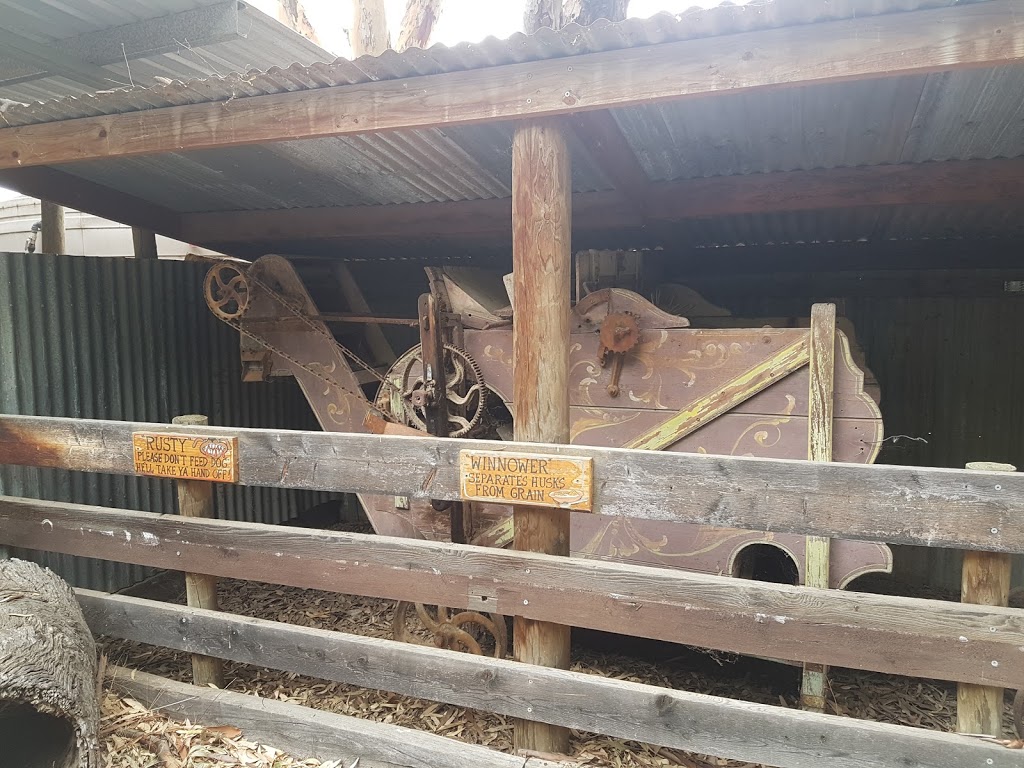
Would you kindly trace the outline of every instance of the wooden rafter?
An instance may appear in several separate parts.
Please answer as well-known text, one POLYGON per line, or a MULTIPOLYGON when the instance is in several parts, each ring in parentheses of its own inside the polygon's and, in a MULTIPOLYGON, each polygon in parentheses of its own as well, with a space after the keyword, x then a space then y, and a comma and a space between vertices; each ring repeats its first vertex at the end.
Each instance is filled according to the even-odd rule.
POLYGON ((374 82, 0 129, 0 168, 63 163, 97 158, 132 156, 277 141, 553 115, 663 101, 713 93, 910 75, 972 67, 1005 65, 1024 61, 1024 17, 1019 13, 1018 0, 993 0, 983 3, 782 28, 577 56, 570 60, 556 59, 396 80, 374 82))
MULTIPOLYGON (((787 172, 701 179, 652 184, 643 204, 646 220, 681 220, 728 215, 838 209, 854 207, 924 204, 945 205, 991 203, 1024 205, 1024 160, 962 161, 787 172)), ((190 242, 213 246, 217 243, 352 238, 442 236, 508 236, 511 232, 511 201, 502 199, 378 206, 187 214, 182 216, 182 237, 190 242)), ((633 209, 624 207, 618 194, 599 192, 574 195, 573 225, 576 230, 631 228, 644 223, 633 209)))
POLYGON ((34 167, 0 172, 0 185, 31 197, 49 200, 64 206, 126 224, 146 228, 170 237, 178 237, 181 219, 179 214, 161 206, 68 173, 45 167, 34 167))

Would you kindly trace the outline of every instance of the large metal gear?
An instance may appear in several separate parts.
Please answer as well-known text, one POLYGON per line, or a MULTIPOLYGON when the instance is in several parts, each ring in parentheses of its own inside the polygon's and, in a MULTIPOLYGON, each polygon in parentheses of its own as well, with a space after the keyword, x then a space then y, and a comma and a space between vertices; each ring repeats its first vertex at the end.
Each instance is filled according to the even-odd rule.
POLYGON ((204 283, 204 297, 212 313, 221 320, 236 321, 242 318, 249 306, 251 299, 251 285, 246 273, 240 266, 230 262, 219 262, 208 270, 204 283))
POLYGON ((486 614, 474 611, 453 611, 441 606, 429 606, 407 602, 398 602, 392 624, 392 632, 395 640, 482 655, 504 658, 508 649, 506 618, 497 614, 486 614))
MULTIPOLYGON (((485 414, 487 403, 487 390, 481 369, 468 353, 454 345, 444 344, 446 395, 448 402, 449 437, 464 437, 479 425, 485 414)), ((406 352, 397 360, 385 378, 389 383, 397 382, 401 400, 400 407, 393 401, 391 386, 381 387, 376 405, 400 422, 426 432, 426 382, 423 375, 424 369, 421 346, 417 345, 406 352)))

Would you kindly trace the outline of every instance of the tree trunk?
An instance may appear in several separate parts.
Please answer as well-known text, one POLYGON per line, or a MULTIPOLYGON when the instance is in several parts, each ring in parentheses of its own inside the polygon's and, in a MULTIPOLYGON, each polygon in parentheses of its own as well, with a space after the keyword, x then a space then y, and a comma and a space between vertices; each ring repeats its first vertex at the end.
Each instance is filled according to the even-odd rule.
POLYGON ((13 559, 0 561, 0 741, 3 764, 23 768, 99 768, 98 736, 99 705, 96 678, 97 668, 95 643, 71 588, 50 571, 32 563, 13 559))
POLYGON ((441 13, 443 0, 408 0, 397 44, 397 50, 402 51, 415 47, 424 49, 428 47, 433 29, 441 13))
POLYGON ((318 36, 305 11, 302 0, 278 0, 278 19, 284 24, 316 44, 321 45, 318 36))
POLYGON ((565 5, 563 13, 563 25, 574 22, 584 26, 589 25, 600 19, 607 19, 613 22, 623 21, 627 16, 629 0, 565 0, 565 5))
POLYGON ((350 41, 353 51, 353 59, 364 55, 377 56, 381 54, 390 47, 390 40, 387 28, 384 0, 354 0, 353 5, 354 16, 352 26, 350 30, 350 41))
POLYGON ((557 29, 564 25, 564 14, 561 0, 527 0, 524 18, 524 29, 527 34, 531 34, 542 28, 548 28, 557 29))

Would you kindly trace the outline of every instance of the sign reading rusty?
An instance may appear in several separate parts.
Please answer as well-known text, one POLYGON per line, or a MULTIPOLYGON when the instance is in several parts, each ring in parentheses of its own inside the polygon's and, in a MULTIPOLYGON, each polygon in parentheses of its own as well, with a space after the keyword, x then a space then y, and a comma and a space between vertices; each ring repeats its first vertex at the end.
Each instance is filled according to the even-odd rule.
POLYGON ((211 438, 177 434, 137 432, 132 434, 133 442, 134 465, 136 474, 168 478, 230 483, 237 482, 238 468, 237 438, 211 438))
POLYGON ((588 511, 592 510, 593 462, 590 458, 582 459, 533 454, 515 454, 497 451, 462 450, 460 454, 460 494, 464 500, 532 505, 588 511))

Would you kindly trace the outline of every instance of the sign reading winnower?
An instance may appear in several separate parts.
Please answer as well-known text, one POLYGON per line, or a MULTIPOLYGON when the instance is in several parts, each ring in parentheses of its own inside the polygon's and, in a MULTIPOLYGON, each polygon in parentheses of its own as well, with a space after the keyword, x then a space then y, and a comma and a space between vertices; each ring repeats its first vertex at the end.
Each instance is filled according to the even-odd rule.
POLYGON ((593 461, 589 458, 572 458, 550 455, 524 454, 495 451, 462 450, 460 454, 460 495, 465 500, 532 505, 588 511, 592 509, 592 491, 593 461))
POLYGON ((238 468, 237 437, 215 438, 178 434, 137 432, 132 434, 133 442, 134 465, 136 474, 177 479, 232 483, 237 482, 238 468))

